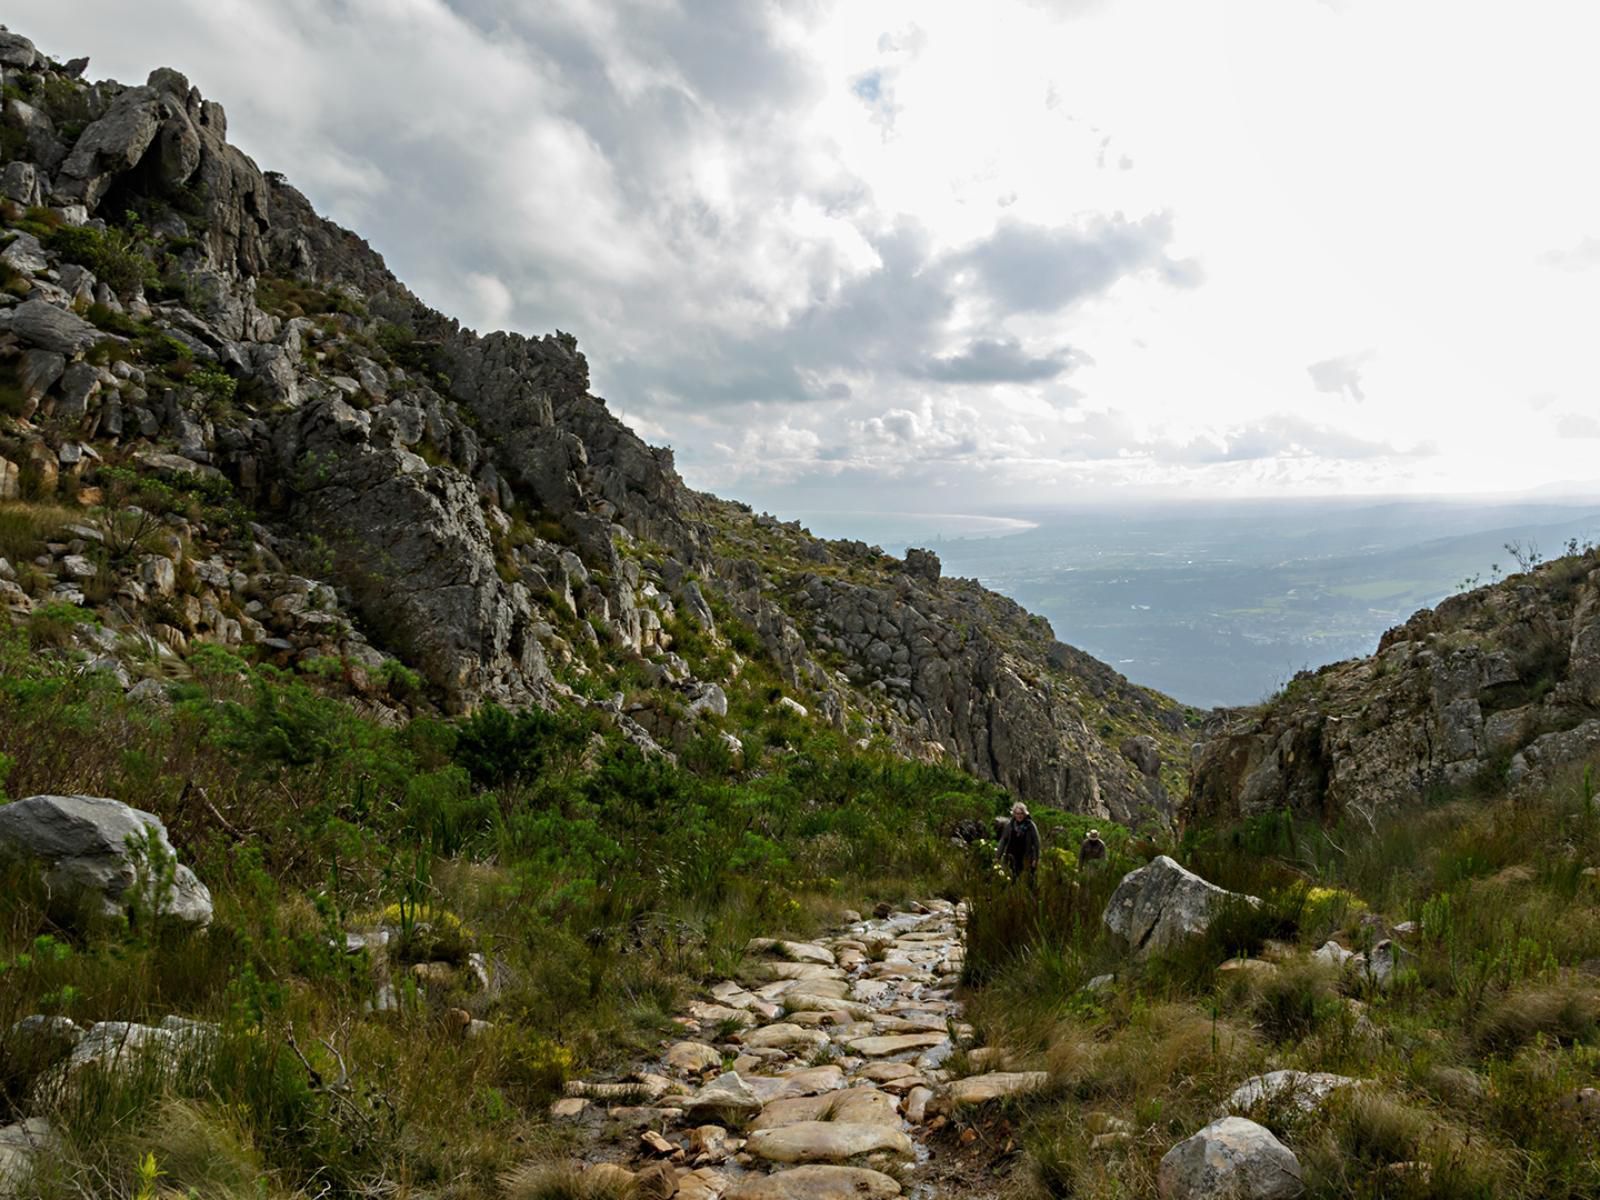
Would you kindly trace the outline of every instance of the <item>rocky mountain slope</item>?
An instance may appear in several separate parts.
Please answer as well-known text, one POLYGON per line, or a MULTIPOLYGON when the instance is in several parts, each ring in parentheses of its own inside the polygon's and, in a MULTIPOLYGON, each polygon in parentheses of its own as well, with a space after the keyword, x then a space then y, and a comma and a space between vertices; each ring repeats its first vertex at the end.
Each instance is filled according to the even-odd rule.
POLYGON ((1384 634, 1375 655, 1300 674, 1278 698, 1256 709, 1215 712, 1202 730, 1184 815, 1188 820, 1235 819, 1284 808, 1315 818, 1357 813, 1368 821, 1448 789, 1527 790, 1547 784, 1561 768, 1590 759, 1600 750, 1600 552, 1588 548, 1504 581, 1449 598, 1384 634))
POLYGON ((911 755, 945 757, 1031 801, 1124 821, 1166 823, 1183 784, 1192 714, 1055 639, 1048 623, 971 581, 943 578, 935 555, 912 551, 903 562, 861 543, 834 542, 684 486, 669 451, 646 446, 589 391, 587 363, 571 335, 479 334, 426 307, 361 239, 318 216, 302 194, 228 144, 226 116, 173 69, 156 69, 142 87, 85 80, 86 62, 57 63, 16 33, 0 33, 5 108, 0 133, 0 603, 127 684, 180 674, 207 645, 330 678, 371 714, 573 703, 600 707, 648 753, 671 753, 708 729, 732 737, 723 687, 753 654, 775 662, 784 684, 769 700, 911 755))

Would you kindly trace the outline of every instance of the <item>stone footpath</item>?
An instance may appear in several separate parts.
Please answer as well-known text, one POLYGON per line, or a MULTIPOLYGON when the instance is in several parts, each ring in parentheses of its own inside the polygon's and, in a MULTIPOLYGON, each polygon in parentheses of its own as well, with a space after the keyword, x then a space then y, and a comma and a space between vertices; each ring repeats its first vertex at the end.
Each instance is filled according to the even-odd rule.
MULTIPOLYGON (((938 900, 900 912, 881 906, 872 920, 855 918, 839 935, 809 944, 762 938, 751 940, 739 979, 720 982, 678 1019, 689 1037, 670 1046, 661 1061, 620 1083, 575 1082, 551 1111, 556 1119, 624 1129, 635 1154, 631 1168, 603 1162, 588 1167, 584 1175, 596 1183, 632 1184, 638 1197, 708 1200, 848 1200, 902 1195, 937 1196, 924 1137, 944 1125, 952 1109, 1043 1085, 1044 1073, 996 1072, 951 1080, 945 1062, 973 1036, 951 994, 961 971, 963 908, 938 900)), ((989 1054, 967 1048, 969 1064, 981 1068, 989 1054)))

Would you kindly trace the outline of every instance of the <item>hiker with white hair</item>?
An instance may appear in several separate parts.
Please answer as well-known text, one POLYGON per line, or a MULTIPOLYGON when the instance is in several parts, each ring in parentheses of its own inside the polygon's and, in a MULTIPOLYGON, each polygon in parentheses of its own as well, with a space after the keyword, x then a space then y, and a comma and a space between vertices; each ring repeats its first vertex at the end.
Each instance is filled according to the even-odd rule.
POLYGON ((1025 871, 1031 874, 1037 869, 1041 853, 1042 843, 1038 828, 1032 820, 1026 805, 1019 801, 1013 805, 1010 818, 1006 823, 999 840, 998 855, 1000 862, 1006 866, 1014 880, 1025 871))

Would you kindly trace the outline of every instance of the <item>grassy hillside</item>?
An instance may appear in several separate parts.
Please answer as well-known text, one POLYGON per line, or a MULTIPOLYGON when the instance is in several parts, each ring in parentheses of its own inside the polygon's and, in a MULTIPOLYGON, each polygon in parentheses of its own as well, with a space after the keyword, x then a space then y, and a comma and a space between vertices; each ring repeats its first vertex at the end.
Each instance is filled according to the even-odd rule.
POLYGON ((1157 1164, 1170 1147, 1214 1119, 1228 1095, 1249 1077, 1277 1068, 1333 1072, 1363 1081, 1308 1113, 1281 1099, 1251 1112, 1297 1152, 1311 1197, 1586 1197, 1600 1194, 1600 1047, 1600 813, 1592 767, 1535 796, 1516 799, 1456 794, 1381 824, 1324 828, 1273 815, 1230 830, 1195 831, 1173 850, 1191 869, 1227 887, 1263 897, 1262 909, 1226 911, 1203 941, 1137 965, 1113 942, 1098 918, 1119 878, 1158 847, 1120 843, 1108 869, 1082 878, 1070 862, 1048 859, 1036 892, 1007 888, 980 862, 970 876, 969 973, 974 983, 968 1010, 983 1040, 1013 1050, 1016 1063, 1050 1070, 1053 1095, 976 1121, 1013 1132, 1014 1193, 1026 1197, 1154 1196, 1157 1164), (1316 962, 1310 953, 1331 939, 1360 951, 1391 935, 1406 948, 1391 986, 1316 962), (1103 972, 1117 975, 1107 989, 1084 987, 1103 972))
POLYGON ((173 1194, 205 1197, 324 1195, 496 1196, 504 1169, 561 1148, 543 1113, 568 1076, 622 1065, 659 1041, 692 984, 731 972, 752 932, 807 934, 851 904, 951 889, 947 840, 958 820, 988 819, 1004 798, 964 774, 861 751, 774 706, 748 702, 772 685, 758 664, 749 664, 729 699, 734 712, 771 713, 741 726, 744 766, 711 734, 676 766, 648 760, 577 716, 485 710, 466 722, 419 719, 393 729, 364 720, 313 675, 288 676, 211 648, 192 682, 173 686, 170 706, 141 704, 18 632, 0 633, 0 781, 11 798, 42 792, 108 794, 163 817, 183 858, 214 891, 217 920, 203 937, 135 925, 84 938, 50 923, 37 879, 13 871, 0 902, 0 1123, 36 1115, 37 1058, 11 1025, 29 1014, 155 1022, 169 1013, 221 1023, 218 1051, 198 1077, 96 1076, 49 1112, 66 1142, 42 1184, 48 1197, 135 1195, 137 1163, 151 1153, 173 1194), (345 951, 345 932, 371 930, 384 915, 404 932, 390 948, 394 1011, 370 1011, 381 995, 371 950, 345 951), (468 1041, 458 1025, 462 1011, 493 1026, 468 1041), (473 985, 470 953, 484 954, 492 985, 473 985))

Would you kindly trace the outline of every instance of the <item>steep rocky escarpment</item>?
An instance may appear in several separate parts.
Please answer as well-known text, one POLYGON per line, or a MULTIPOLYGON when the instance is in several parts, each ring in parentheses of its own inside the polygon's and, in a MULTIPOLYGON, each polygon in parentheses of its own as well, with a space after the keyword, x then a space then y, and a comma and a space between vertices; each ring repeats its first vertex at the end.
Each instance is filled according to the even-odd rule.
POLYGON ((1191 819, 1238 818, 1283 808, 1327 819, 1350 811, 1367 817, 1422 800, 1435 791, 1477 784, 1525 788, 1544 783, 1563 766, 1590 758, 1600 746, 1600 554, 1591 551, 1566 557, 1505 581, 1452 597, 1384 634, 1375 655, 1302 674, 1278 698, 1256 709, 1216 712, 1202 730, 1185 814, 1191 819))
POLYGON ((375 713, 568 703, 600 705, 647 751, 669 753, 710 730, 736 742, 723 691, 753 654, 771 662, 782 684, 771 698, 858 739, 881 739, 907 754, 946 757, 1032 801, 1129 822, 1167 822, 1187 758, 1189 713, 1056 640, 1047 623, 970 581, 942 578, 937 557, 916 551, 902 561, 859 543, 831 542, 684 486, 669 451, 645 445, 590 392, 588 366, 571 335, 479 334, 426 307, 361 239, 318 216, 304 196, 228 144, 225 114, 174 70, 156 70, 141 87, 83 80, 84 63, 58 64, 17 34, 5 33, 0 185, 5 224, 0 256, 0 499, 26 511, 0 555, 0 598, 17 617, 63 626, 61 641, 134 687, 150 674, 179 675, 202 644, 336 678, 375 713))

